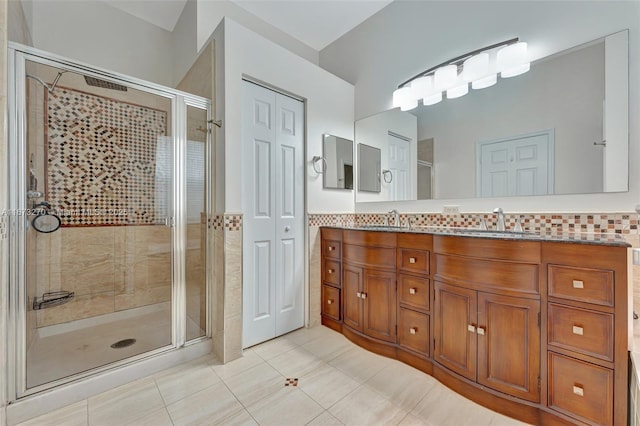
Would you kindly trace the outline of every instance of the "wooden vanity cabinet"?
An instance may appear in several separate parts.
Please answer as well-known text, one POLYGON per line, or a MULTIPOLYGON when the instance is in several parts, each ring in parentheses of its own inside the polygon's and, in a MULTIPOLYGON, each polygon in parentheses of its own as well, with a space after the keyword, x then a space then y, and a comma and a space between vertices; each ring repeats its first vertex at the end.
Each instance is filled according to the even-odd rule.
POLYGON ((361 231, 343 231, 343 320, 343 324, 364 335, 385 342, 396 343, 396 329, 397 325, 396 310, 396 286, 395 257, 396 235, 392 233, 381 233, 361 231))
POLYGON ((397 272, 398 322, 398 346, 412 354, 427 359, 431 357, 431 301, 432 297, 430 275, 432 258, 431 253, 433 241, 432 235, 399 233, 397 239, 397 272))
POLYGON ((629 296, 627 292, 627 247, 565 242, 547 242, 437 235, 322 228, 322 323, 335 329, 365 348, 410 364, 433 376, 457 392, 487 407, 532 424, 625 425, 627 421, 629 296), (339 268, 341 273, 337 280, 328 272, 339 268))
POLYGON ((342 244, 342 231, 337 229, 325 228, 321 228, 321 282, 321 314, 324 324, 340 331, 340 325, 342 321, 342 258, 341 254, 342 244))
POLYGON ((622 425, 627 423, 628 375, 628 327, 629 317, 627 287, 627 248, 584 244, 543 243, 542 248, 543 267, 547 275, 547 340, 548 408, 590 425, 622 425))
POLYGON ((436 261, 435 279, 434 360, 443 366, 472 381, 500 392, 532 402, 540 402, 540 297, 538 293, 539 271, 539 244, 530 242, 520 246, 520 250, 512 251, 503 250, 511 242, 496 240, 477 240, 483 249, 467 245, 468 241, 450 237, 434 237, 434 250, 436 261))

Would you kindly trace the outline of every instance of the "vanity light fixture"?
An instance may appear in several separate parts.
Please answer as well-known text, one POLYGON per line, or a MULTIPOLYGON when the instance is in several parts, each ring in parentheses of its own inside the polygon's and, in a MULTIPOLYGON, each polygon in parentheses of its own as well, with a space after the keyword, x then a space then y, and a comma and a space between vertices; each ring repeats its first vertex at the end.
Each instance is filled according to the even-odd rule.
POLYGON ((444 91, 448 99, 458 98, 468 93, 470 84, 472 89, 477 90, 492 86, 497 83, 498 73, 502 79, 519 75, 529 71, 530 65, 527 55, 527 43, 519 41, 519 37, 508 40, 479 49, 454 58, 420 73, 399 85, 393 94, 393 107, 399 107, 403 112, 416 108, 421 98, 423 105, 432 105, 442 101, 444 91))

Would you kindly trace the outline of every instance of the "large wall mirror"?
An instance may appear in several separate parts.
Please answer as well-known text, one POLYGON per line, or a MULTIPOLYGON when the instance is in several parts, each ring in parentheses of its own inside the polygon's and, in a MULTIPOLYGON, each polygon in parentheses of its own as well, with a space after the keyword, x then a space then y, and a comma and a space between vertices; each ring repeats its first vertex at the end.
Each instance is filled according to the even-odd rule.
POLYGON ((323 156, 324 160, 323 183, 323 188, 334 189, 353 189, 353 185, 354 181, 353 176, 353 141, 328 134, 323 134, 323 156))
POLYGON ((356 202, 431 199, 458 199, 462 198, 595 193, 628 191, 628 31, 623 31, 555 54, 532 63, 529 73, 512 78, 501 79, 497 85, 481 90, 470 90, 469 95, 456 99, 445 99, 439 104, 419 107, 409 112, 394 109, 357 121, 355 126, 356 142, 379 148, 381 153, 381 168, 391 170, 394 176, 407 176, 388 183, 382 181, 380 193, 356 192, 356 202))

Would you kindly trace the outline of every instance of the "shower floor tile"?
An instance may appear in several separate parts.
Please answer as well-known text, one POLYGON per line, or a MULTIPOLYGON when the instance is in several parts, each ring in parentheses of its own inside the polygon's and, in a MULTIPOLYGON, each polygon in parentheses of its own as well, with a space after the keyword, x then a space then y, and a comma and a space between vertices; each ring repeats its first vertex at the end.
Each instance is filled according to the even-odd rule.
POLYGON ((95 368, 171 344, 171 313, 169 308, 138 316, 44 337, 35 337, 34 341, 29 348, 27 355, 27 384, 29 388, 95 368), (127 347, 116 349, 110 347, 113 343, 130 338, 137 339, 134 344, 127 347))
POLYGON ((368 424, 372 422, 398 425, 471 424, 478 426, 502 425, 515 426, 524 424, 482 407, 454 393, 431 377, 397 361, 374 355, 350 342, 330 329, 321 326, 311 329, 303 329, 247 350, 244 357, 222 366, 210 356, 167 370, 28 421, 18 426, 32 425, 67 424, 108 425, 131 424, 180 424, 313 425, 368 424), (298 378, 298 386, 285 386, 287 377, 298 378), (301 355, 303 361, 297 363, 294 358, 301 355), (355 410, 355 405, 368 408, 355 410), (340 385, 340 392, 336 392, 336 384, 340 385))

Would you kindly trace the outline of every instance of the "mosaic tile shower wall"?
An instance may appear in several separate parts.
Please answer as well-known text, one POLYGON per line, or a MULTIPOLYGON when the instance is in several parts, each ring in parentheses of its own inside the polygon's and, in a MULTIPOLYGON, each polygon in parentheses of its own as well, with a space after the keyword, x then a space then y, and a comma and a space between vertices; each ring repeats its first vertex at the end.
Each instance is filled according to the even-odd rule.
POLYGON ((150 224, 155 223, 156 155, 158 137, 167 133, 167 112, 65 88, 59 87, 52 93, 48 94, 46 112, 47 152, 47 199, 62 219, 63 226, 150 224))

